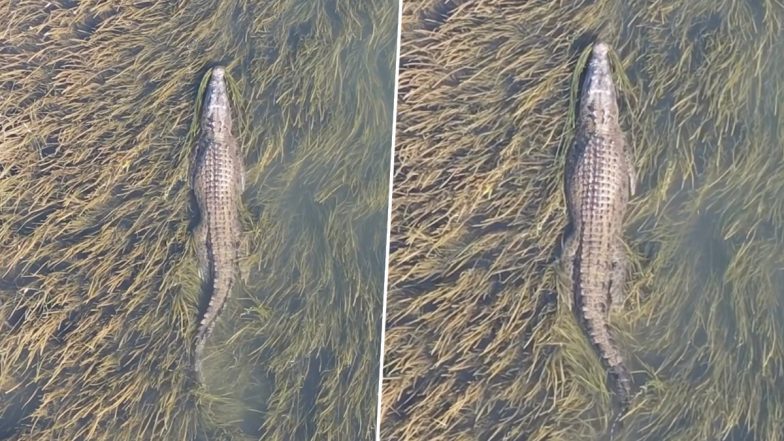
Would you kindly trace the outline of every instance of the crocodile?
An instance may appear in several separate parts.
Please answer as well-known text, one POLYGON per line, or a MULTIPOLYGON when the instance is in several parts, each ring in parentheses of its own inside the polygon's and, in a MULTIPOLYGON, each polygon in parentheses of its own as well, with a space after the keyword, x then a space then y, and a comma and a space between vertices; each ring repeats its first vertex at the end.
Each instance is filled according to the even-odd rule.
POLYGON ((576 314, 587 336, 607 370, 617 398, 620 402, 620 413, 625 413, 632 398, 633 380, 610 330, 609 323, 610 312, 622 309, 627 263, 622 235, 624 214, 629 199, 634 193, 636 179, 631 157, 620 125, 615 86, 612 78, 607 44, 598 40, 594 45, 585 73, 581 91, 575 139, 566 164, 566 196, 570 227, 564 241, 564 262, 571 279, 576 314))
POLYGON ((244 173, 242 160, 236 139, 232 134, 232 120, 224 68, 218 66, 213 68, 205 93, 192 179, 193 190, 200 214, 200 220, 194 231, 195 244, 205 291, 209 292, 209 302, 201 318, 196 337, 194 370, 200 373, 202 352, 206 341, 213 329, 217 318, 229 297, 237 275, 237 262, 241 227, 239 216, 239 204, 244 185, 243 178, 244 173))

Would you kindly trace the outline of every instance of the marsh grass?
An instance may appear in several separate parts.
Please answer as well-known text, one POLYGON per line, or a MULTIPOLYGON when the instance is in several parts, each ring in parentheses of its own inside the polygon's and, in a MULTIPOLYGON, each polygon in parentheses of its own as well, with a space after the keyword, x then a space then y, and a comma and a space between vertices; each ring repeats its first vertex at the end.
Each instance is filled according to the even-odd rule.
POLYGON ((395 2, 264 2, 199 0, 174 2, 14 1, 0 7, 0 289, 0 436, 12 440, 267 439, 369 440, 374 430, 385 228, 396 10, 395 2), (202 82, 215 63, 228 66, 235 123, 247 170, 243 209, 243 275, 205 351, 205 385, 195 382, 190 370, 200 288, 189 230, 193 212, 189 180, 202 82))
POLYGON ((570 297, 555 262, 566 221, 562 186, 564 155, 573 137, 576 78, 587 46, 599 34, 614 47, 623 126, 634 151, 639 190, 628 209, 626 235, 633 268, 625 312, 611 318, 637 383, 645 386, 625 420, 620 440, 778 440, 783 430, 782 265, 784 162, 781 146, 781 41, 784 7, 776 2, 696 1, 608 2, 410 1, 405 3, 401 56, 383 398, 382 438, 401 440, 567 440, 599 438, 606 429, 611 401, 603 370, 571 314, 570 297))

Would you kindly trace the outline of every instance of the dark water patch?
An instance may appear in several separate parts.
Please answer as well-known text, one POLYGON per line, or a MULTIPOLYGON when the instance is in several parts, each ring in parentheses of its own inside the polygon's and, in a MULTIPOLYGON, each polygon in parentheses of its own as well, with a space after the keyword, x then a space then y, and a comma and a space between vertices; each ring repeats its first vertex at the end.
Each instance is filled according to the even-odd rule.
MULTIPOLYGON (((331 35, 336 36, 343 30, 343 20, 337 11, 339 4, 337 0, 322 0, 323 11, 329 19, 328 21, 332 26, 331 35)), ((366 35, 371 24, 368 17, 364 17, 364 20, 360 20, 365 24, 363 28, 366 35)))
POLYGON ((79 0, 56 0, 58 1, 49 2, 50 4, 59 6, 60 9, 73 9, 79 6, 79 0))
POLYGON ((723 441, 756 441, 755 433, 752 428, 745 424, 739 424, 732 428, 722 440, 723 441))
POLYGON ((430 0, 418 14, 418 20, 411 24, 405 23, 406 31, 414 30, 415 29, 433 32, 445 24, 460 6, 468 2, 466 0, 430 0))
POLYGON ((62 208, 63 204, 56 204, 41 208, 31 212, 18 214, 19 220, 14 223, 12 228, 17 235, 24 236, 29 236, 32 234, 48 220, 51 215, 57 212, 62 208))
POLYGON ((27 427, 33 423, 32 413, 42 404, 43 392, 39 386, 30 383, 17 388, 12 391, 0 391, 0 403, 3 403, 3 410, 0 410, 0 440, 8 440, 15 439, 23 433, 27 427))
POLYGON ((288 30, 286 42, 290 51, 294 53, 298 52, 303 41, 309 38, 313 32, 313 26, 312 19, 292 25, 288 30))
MULTIPOLYGON (((690 53, 691 57, 690 70, 696 70, 705 63, 708 54, 709 45, 712 41, 712 36, 719 32, 723 22, 723 17, 717 12, 712 12, 699 17, 696 17, 686 31, 686 40, 692 49, 690 53)), ((676 65, 683 57, 683 52, 678 50, 678 47, 674 46, 668 53, 668 60, 671 65, 676 65)))
POLYGON ((23 306, 19 306, 14 308, 13 308, 4 321, 4 326, 9 333, 17 331, 23 326, 26 320, 27 314, 27 308, 23 306))
POLYGON ((0 178, 7 177, 13 177, 18 176, 21 170, 19 166, 13 164, 9 165, 0 164, 0 178))
POLYGON ((313 418, 318 414, 314 411, 317 406, 317 400, 322 388, 322 373, 334 369, 335 362, 335 358, 331 351, 322 349, 310 357, 307 365, 304 383, 300 392, 300 408, 308 415, 295 433, 292 434, 292 439, 313 439, 316 429, 316 423, 313 418))
MULTIPOLYGON (((394 421, 405 421, 419 404, 428 397, 429 392, 436 383, 426 377, 419 377, 412 380, 410 385, 403 390, 399 397, 396 397, 394 411, 384 416, 385 424, 394 424, 394 421)), ((436 364, 437 360, 432 356, 425 354, 418 354, 423 357, 427 357, 430 365, 434 367, 428 373, 430 379, 437 378, 442 375, 447 375, 448 373, 444 367, 436 364)), ((395 373, 394 366, 386 362, 385 371, 395 373)))

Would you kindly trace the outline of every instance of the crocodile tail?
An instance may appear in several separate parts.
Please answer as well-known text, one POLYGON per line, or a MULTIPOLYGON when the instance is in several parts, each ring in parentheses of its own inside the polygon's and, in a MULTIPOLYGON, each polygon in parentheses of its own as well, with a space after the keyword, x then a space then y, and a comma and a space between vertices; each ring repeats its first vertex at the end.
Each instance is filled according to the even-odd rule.
POLYGON ((199 331, 197 334, 197 339, 193 355, 193 371, 196 375, 201 383, 203 383, 202 363, 203 359, 203 351, 205 347, 206 343, 206 335, 199 331))
POLYGON ((632 396, 633 380, 630 372, 625 364, 618 348, 605 321, 600 319, 591 321, 590 317, 586 317, 591 340, 596 347, 599 355, 609 372, 612 381, 612 385, 618 401, 623 412, 629 407, 632 396))
MULTIPOLYGON (((613 407, 612 417, 609 428, 609 437, 611 441, 615 439, 616 434, 623 428, 622 419, 628 411, 631 405, 633 384, 633 380, 630 372, 619 356, 609 358, 614 358, 615 363, 610 366, 610 360, 605 359, 609 367, 609 376, 616 399, 616 403, 613 407)), ((613 340, 610 338, 607 340, 611 346, 615 347, 613 340)))
POLYGON ((614 440, 618 431, 622 429, 622 419, 629 409, 631 404, 632 392, 632 378, 628 369, 624 364, 620 364, 610 369, 610 375, 613 382, 613 388, 618 402, 614 409, 612 418, 609 429, 610 440, 614 440))
POLYGON ((628 409, 631 403, 633 383, 631 374, 625 364, 621 363, 611 368, 610 373, 613 378, 615 392, 621 406, 621 410, 625 413, 628 409))
POLYGON ((207 339, 203 337, 200 331, 198 334, 193 357, 194 357, 194 362, 193 367, 195 372, 199 373, 201 370, 201 366, 203 350, 207 339))
POLYGON ((614 441, 616 437, 618 432, 622 427, 622 423, 621 419, 624 413, 620 412, 615 412, 611 421, 608 433, 610 441, 614 441))

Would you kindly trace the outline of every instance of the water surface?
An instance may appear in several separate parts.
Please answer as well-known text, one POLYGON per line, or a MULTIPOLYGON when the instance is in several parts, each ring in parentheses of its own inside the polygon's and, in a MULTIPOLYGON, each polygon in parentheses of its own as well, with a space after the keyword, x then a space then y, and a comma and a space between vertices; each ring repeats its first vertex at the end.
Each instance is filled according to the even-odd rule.
POLYGON ((374 434, 390 151, 397 6, 396 2, 274 2, 211 0, 124 3, 13 1, 0 8, 0 147, 0 327, 0 437, 11 440, 74 439, 317 439, 322 440, 371 439, 374 434), (194 145, 192 121, 198 104, 198 88, 203 75, 215 64, 226 65, 232 81, 235 127, 247 168, 243 210, 242 276, 206 347, 205 385, 196 384, 188 370, 198 314, 199 280, 189 229, 193 213, 188 180, 194 145))
POLYGON ((573 81, 581 53, 599 33, 612 44, 620 58, 615 71, 622 101, 623 125, 634 151, 639 191, 630 204, 625 235, 633 263, 625 312, 611 319, 638 385, 645 385, 618 439, 639 440, 779 440, 784 402, 782 392, 782 260, 784 163, 781 147, 782 24, 784 9, 775 2, 673 1, 660 2, 458 3, 446 8, 432 2, 406 2, 402 38, 398 130, 394 187, 383 404, 382 432, 387 439, 538 440, 602 439, 610 412, 610 397, 602 368, 570 311, 571 300, 553 263, 567 219, 562 191, 564 155, 573 138, 573 81))

